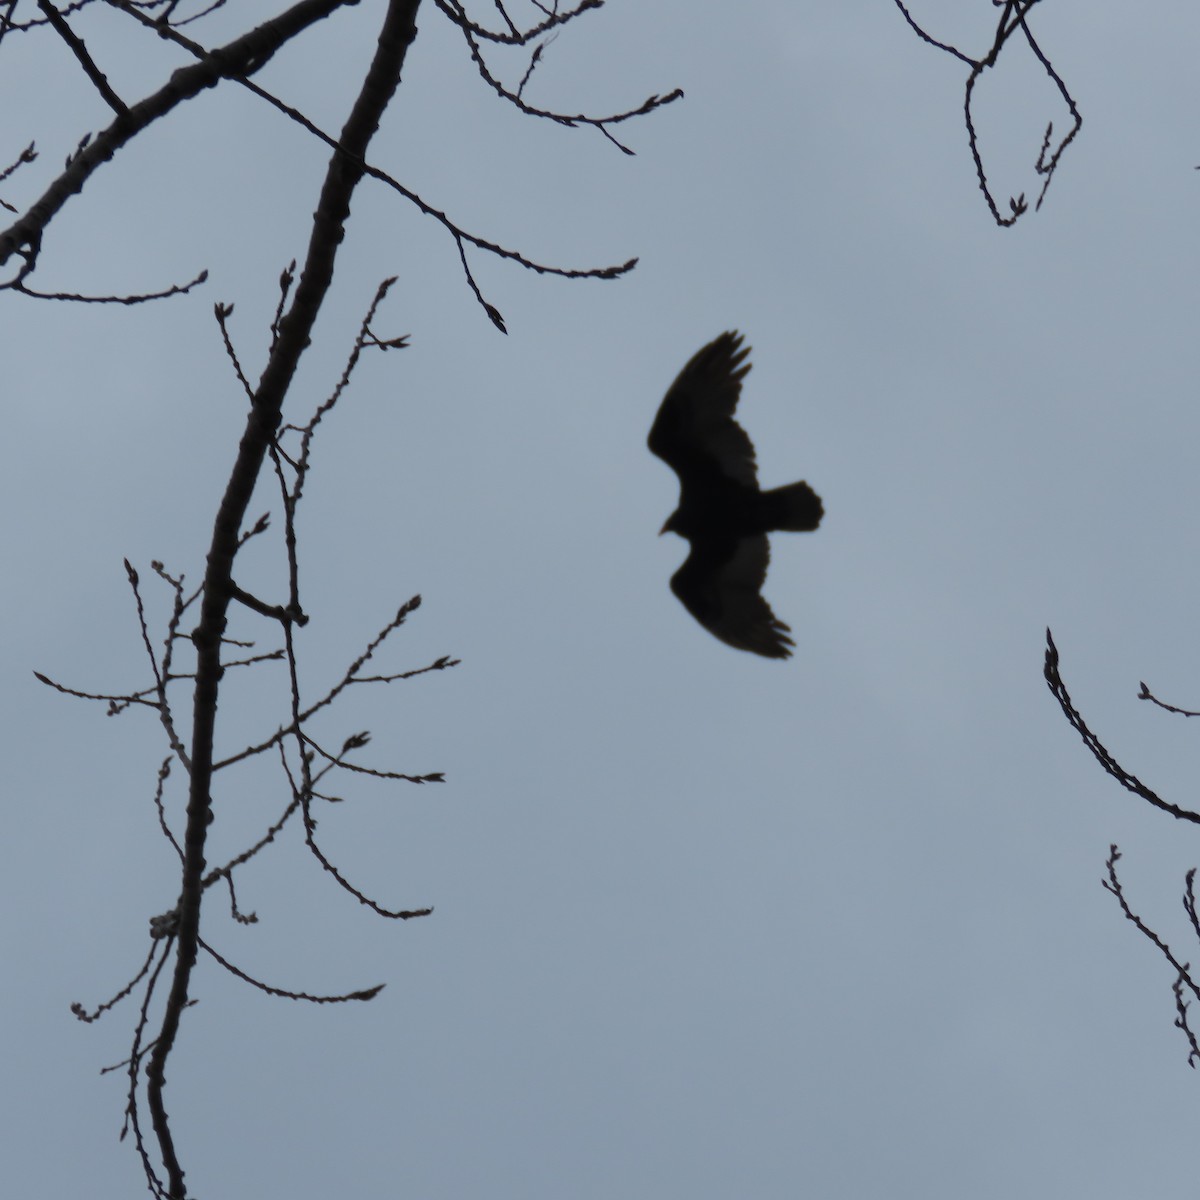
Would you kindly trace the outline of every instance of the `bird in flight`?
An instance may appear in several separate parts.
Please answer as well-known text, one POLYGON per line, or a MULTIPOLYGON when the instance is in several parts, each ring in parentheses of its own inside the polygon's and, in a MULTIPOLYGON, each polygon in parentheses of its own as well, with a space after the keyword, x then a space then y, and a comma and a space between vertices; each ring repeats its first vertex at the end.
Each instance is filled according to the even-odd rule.
POLYGON ((733 415, 740 397, 742 380, 750 370, 749 347, 742 347, 742 336, 735 331, 723 333, 691 358, 667 392, 648 436, 649 449, 674 469, 680 480, 680 500, 660 532, 675 532, 690 541, 690 554, 669 583, 676 596, 703 627, 730 646, 771 658, 788 658, 794 645, 788 625, 777 619, 761 594, 769 562, 768 533, 778 531, 814 531, 824 515, 821 500, 805 481, 766 491, 758 487, 754 446, 733 415))

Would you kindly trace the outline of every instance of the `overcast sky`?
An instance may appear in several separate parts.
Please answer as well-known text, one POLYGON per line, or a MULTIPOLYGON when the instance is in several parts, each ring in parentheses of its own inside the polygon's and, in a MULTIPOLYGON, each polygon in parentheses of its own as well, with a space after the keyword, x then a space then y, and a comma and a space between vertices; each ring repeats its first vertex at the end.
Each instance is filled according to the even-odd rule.
MULTIPOLYGON (((525 95, 533 104, 606 115, 680 86, 687 98, 621 129, 630 158, 595 132, 523 118, 482 84, 459 37, 430 2, 372 159, 476 234, 563 267, 641 261, 623 281, 558 281, 474 254, 471 267, 510 333, 493 329, 465 285, 452 239, 382 185, 359 189, 331 300, 286 413, 299 420, 329 392, 379 279, 399 276, 375 330, 413 338, 410 350, 368 357, 319 439, 301 521, 304 685, 319 693, 411 594, 424 599, 379 664, 397 672, 454 654, 457 669, 351 695, 320 727, 330 742, 369 728, 371 765, 447 777, 429 788, 347 785, 319 829, 338 865, 385 904, 436 908, 424 921, 382 922, 330 884, 293 832, 238 879, 248 929, 206 908, 204 937, 252 975, 312 993, 388 984, 373 1003, 319 1008, 261 996, 202 959, 166 1091, 190 1188, 202 1198, 397 1196, 426 1200, 1194 1198, 1200 1170, 1200 1083, 1173 1022, 1172 974, 1099 884, 1114 841, 1135 908, 1194 961, 1179 897, 1200 833, 1137 802, 1098 769, 1041 681, 1044 628, 1053 627, 1074 699, 1123 764, 1173 800, 1197 806, 1196 726, 1137 700, 1139 679, 1175 705, 1200 708, 1196 630, 1198 141, 1195 4, 1055 0, 1029 17, 1085 118, 1040 211, 1001 231, 979 194, 962 119, 963 65, 917 40, 893 5, 610 0, 550 44, 525 95), (663 391, 696 348, 733 327, 754 347, 740 411, 767 487, 805 477, 825 500, 819 532, 775 537, 766 594, 798 644, 787 663, 735 652, 702 631, 668 590, 686 544, 657 534, 678 486, 644 441, 663 391)), ((127 1054, 135 1004, 84 1027, 67 1009, 110 997, 146 955, 146 921, 175 902, 178 872, 152 806, 163 735, 149 714, 117 718, 39 686, 35 668, 82 689, 124 692, 149 680, 121 558, 141 570, 153 620, 166 613, 149 562, 197 580, 245 410, 211 314, 224 301, 248 374, 261 370, 280 270, 303 251, 327 152, 248 92, 227 84, 188 104, 101 169, 50 228, 36 281, 46 291, 149 292, 211 272, 193 296, 136 308, 53 305, 2 292, 6 434, 0 441, 7 635, 0 643, 9 804, 0 857, 5 1002, 0 1109, 7 1193, 32 1198, 138 1196, 141 1164, 119 1134, 127 1054)), ((35 138, 42 157, 0 189, 22 211, 108 111, 60 44, 43 33, 0 44, 4 163, 35 138)), ((1033 164, 1047 121, 1065 133, 1068 111, 1027 50, 1014 43, 976 89, 981 149, 998 197, 1038 191, 1033 164)), ((327 128, 340 127, 369 53, 382 5, 367 0, 317 27, 261 73, 260 82, 327 128)), ((185 57, 101 5, 75 24, 127 100, 156 88, 185 57)), ((219 779, 211 862, 236 854, 287 802, 282 782, 266 769, 219 779)), ((973 55, 989 46, 997 10, 983 0, 921 0, 913 15, 973 55)), ((231 679, 218 742, 231 751, 286 719, 231 679)), ((190 28, 213 45, 277 10, 260 0, 190 28)), ((283 600, 278 550, 263 547, 241 580, 283 600)), ((179 829, 185 794, 178 770, 166 801, 179 829)), ((245 617, 239 633, 275 645, 270 626, 245 617)), ((525 59, 496 61, 512 83, 525 59)))

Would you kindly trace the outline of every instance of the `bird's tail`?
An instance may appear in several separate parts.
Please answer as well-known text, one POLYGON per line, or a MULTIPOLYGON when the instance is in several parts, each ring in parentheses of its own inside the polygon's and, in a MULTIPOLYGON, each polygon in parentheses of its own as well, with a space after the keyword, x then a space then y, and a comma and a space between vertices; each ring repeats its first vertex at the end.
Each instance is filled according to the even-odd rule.
POLYGON ((818 528, 824 512, 821 500, 805 481, 762 492, 762 496, 765 503, 766 526, 768 530, 789 531, 812 531, 818 528))

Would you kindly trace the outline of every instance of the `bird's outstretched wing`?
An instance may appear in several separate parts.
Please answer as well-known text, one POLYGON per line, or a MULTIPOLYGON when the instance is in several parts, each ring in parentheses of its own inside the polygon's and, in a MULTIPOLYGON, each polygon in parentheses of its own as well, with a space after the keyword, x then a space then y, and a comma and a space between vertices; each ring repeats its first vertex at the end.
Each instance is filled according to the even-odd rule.
POLYGON ((768 539, 764 534, 738 538, 696 538, 691 541, 691 553, 670 581, 673 592, 700 624, 719 639, 736 648, 771 658, 788 658, 794 643, 789 636, 790 627, 777 619, 760 593, 769 562, 768 539))
POLYGON ((649 448, 676 471, 684 488, 719 475, 751 487, 757 486, 755 454, 751 439, 732 417, 740 397, 741 381, 749 371, 749 347, 742 347, 742 335, 727 331, 697 352, 682 370, 664 398, 649 435, 649 448))

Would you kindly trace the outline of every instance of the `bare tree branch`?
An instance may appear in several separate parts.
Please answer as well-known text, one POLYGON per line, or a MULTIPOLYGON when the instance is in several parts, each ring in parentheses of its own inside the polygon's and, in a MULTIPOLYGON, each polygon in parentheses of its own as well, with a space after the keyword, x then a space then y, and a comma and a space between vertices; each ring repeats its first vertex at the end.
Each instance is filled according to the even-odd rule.
POLYGON ((71 50, 105 102, 120 116, 128 112, 127 106, 113 90, 104 74, 95 63, 82 40, 76 36, 65 19, 49 0, 37 0, 39 7, 51 25, 71 50))
POLYGON ((1040 209, 1054 173, 1065 151, 1082 127, 1082 117, 1068 88, 1046 54, 1042 51, 1027 23, 1026 16, 1040 0, 992 0, 1001 10, 990 50, 983 58, 973 58, 956 47, 935 38, 918 24, 902 0, 894 0, 909 27, 926 43, 956 58, 971 68, 964 87, 964 117, 971 152, 980 189, 996 224, 1005 227, 1011 226, 1029 209, 1023 193, 1008 200, 1008 214, 1002 214, 989 184, 978 142, 972 107, 975 86, 984 71, 995 66, 1002 50, 1016 31, 1020 30, 1047 75, 1054 83, 1072 118, 1072 128, 1051 152, 1053 122, 1048 123, 1040 152, 1034 166, 1035 171, 1044 180, 1034 208, 1040 209))
POLYGON ((1044 674, 1047 684, 1068 720, 1078 732, 1090 751, 1103 768, 1126 789, 1142 798, 1155 807, 1179 819, 1200 824, 1200 813, 1184 809, 1163 799, 1136 777, 1123 768, 1089 728, 1072 702, 1059 670, 1059 654, 1049 629, 1047 629, 1044 674))
MULTIPOLYGON (((207 830, 210 818, 216 705, 222 671, 220 650, 233 591, 232 568, 243 520, 262 462, 279 426, 283 400, 333 277, 333 267, 351 197, 364 172, 338 152, 332 157, 313 224, 309 248, 292 305, 280 323, 280 334, 258 385, 237 458, 217 516, 205 579, 200 622, 192 636, 197 652, 191 770, 175 970, 158 1039, 146 1069, 148 1101, 173 1200, 183 1200, 186 1190, 164 1103, 165 1066, 177 1034, 180 1016, 189 998, 189 983, 197 952, 207 830)), ((397 85, 408 47, 416 36, 415 14, 420 0, 389 0, 376 54, 339 141, 361 160, 397 85)), ((333 0, 301 0, 319 8, 333 0)), ((179 73, 212 70, 205 63, 179 73)))
MULTIPOLYGON (((37 29, 57 32, 116 117, 105 130, 79 138, 62 172, 0 237, 0 263, 19 260, 3 287, 38 299, 131 304, 187 292, 207 276, 150 295, 92 295, 36 292, 30 285, 48 227, 69 200, 123 145, 208 87, 231 79, 274 106, 329 147, 330 155, 302 267, 282 271, 265 367, 255 383, 234 346, 231 303, 213 306, 223 346, 249 405, 239 447, 216 514, 202 584, 190 586, 155 560, 151 569, 166 589, 165 634, 152 636, 154 596, 130 561, 125 566, 150 683, 121 693, 76 690, 37 672, 39 681, 65 695, 104 702, 111 716, 136 707, 155 709, 171 751, 158 765, 152 799, 160 831, 180 862, 180 891, 164 910, 149 918, 147 958, 129 983, 93 1011, 73 1004, 74 1015, 88 1023, 140 990, 130 1054, 119 1066, 129 1078, 122 1138, 131 1130, 150 1192, 167 1200, 182 1200, 188 1194, 165 1094, 166 1068, 176 1044, 183 1012, 195 1003, 193 975, 201 948, 229 972, 267 994, 321 1003, 372 999, 379 987, 330 996, 293 991, 253 978, 199 938, 200 912, 205 893, 222 882, 228 890, 231 919, 244 927, 258 922, 254 911, 240 911, 234 875, 277 841, 288 823, 302 822, 307 850, 336 885, 381 916, 402 921, 428 915, 431 908, 391 908, 356 885, 316 840, 318 806, 342 801, 324 780, 425 784, 443 782, 443 772, 410 773, 353 761, 372 740, 367 730, 348 734, 334 754, 309 724, 353 684, 397 682, 458 665, 449 654, 414 669, 365 671, 387 640, 421 604, 419 595, 403 603, 333 684, 312 701, 301 694, 296 633, 308 620, 301 603, 297 516, 311 467, 315 434, 345 393, 365 350, 402 349, 409 337, 378 332, 375 321, 394 279, 380 283, 337 381, 306 422, 284 424, 283 406, 327 298, 355 191, 366 176, 377 178, 442 225, 457 247, 467 283, 495 325, 505 328, 499 310, 482 296, 468 261, 468 248, 500 256, 542 274, 571 278, 618 278, 637 262, 580 270, 548 265, 470 233, 368 160, 366 152, 394 93, 415 31, 419 0, 386 0, 375 55, 341 133, 331 136, 250 79, 287 41, 351 0, 305 0, 222 47, 211 50, 183 36, 178 29, 221 7, 222 0, 182 18, 179 0, 104 0, 104 5, 189 51, 196 60, 139 103, 124 103, 67 19, 98 0, 34 0, 43 16, 14 25, 15 3, 0 1, 0 36, 37 29), (206 863, 215 773, 275 749, 290 793, 281 810, 251 843, 216 867, 206 863), (287 724, 218 762, 215 754, 218 700, 231 668, 284 662, 289 704, 287 724), (278 484, 287 572, 286 597, 255 594, 239 583, 233 570, 239 550, 271 527, 269 512, 248 523, 248 507, 269 460, 278 484), (231 634, 231 606, 269 622, 282 645, 262 649, 231 634), (188 783, 182 830, 168 791, 177 760, 188 783), (181 687, 191 688, 191 736, 181 734, 176 711, 181 687), (143 1129, 142 1092, 151 1127, 143 1129)), ((586 0, 570 11, 537 4, 545 19, 523 31, 494 0, 508 31, 494 34, 469 21, 460 6, 441 8, 463 32, 485 80, 526 114, 600 128, 650 112, 680 95, 653 96, 636 109, 602 118, 558 114, 526 105, 521 95, 545 46, 535 45, 517 94, 509 91, 482 61, 483 44, 523 46, 600 4, 586 0)), ((0 177, 1 181, 36 159, 32 143, 0 177)))
POLYGON ((91 175, 140 132, 190 98, 224 78, 246 75, 261 69, 281 46, 301 31, 330 14, 350 0, 300 0, 295 6, 209 55, 195 65, 177 70, 162 88, 117 116, 111 125, 89 142, 25 214, 0 234, 0 266, 6 265, 15 254, 24 260, 16 279, 0 287, 20 282, 35 268, 45 229, 73 194, 79 193, 91 175))

